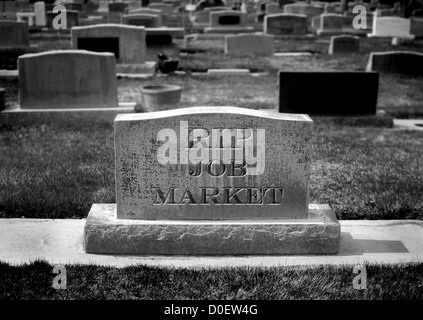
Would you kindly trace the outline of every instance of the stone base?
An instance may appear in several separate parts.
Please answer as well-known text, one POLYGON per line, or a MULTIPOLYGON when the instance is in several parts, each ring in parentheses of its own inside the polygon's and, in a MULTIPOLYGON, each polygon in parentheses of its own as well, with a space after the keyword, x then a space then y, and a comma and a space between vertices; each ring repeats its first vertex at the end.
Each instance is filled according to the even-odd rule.
POLYGON ((225 28, 222 27, 218 28, 214 28, 208 27, 204 29, 204 33, 208 33, 227 34, 248 33, 252 33, 257 31, 252 28, 253 27, 239 28, 229 28, 231 27, 225 28))
POLYGON ((288 255, 311 254, 337 254, 339 250, 340 238, 340 225, 329 205, 315 204, 309 204, 309 214, 307 219, 265 220, 193 220, 135 220, 117 219, 116 204, 94 204, 91 209, 86 221, 84 232, 84 248, 86 253, 101 254, 146 255, 288 255))
POLYGON ((368 32, 367 37, 372 38, 397 38, 409 40, 413 40, 415 37, 415 36, 411 34, 407 35, 396 36, 394 35, 381 35, 369 33, 368 32))
POLYGON ((126 113, 133 113, 136 103, 134 102, 130 102, 126 103, 119 103, 118 107, 114 108, 84 108, 62 109, 31 109, 7 108, 3 111, 0 112, 0 126, 11 125, 21 125, 23 126, 36 124, 55 123, 60 123, 68 121, 73 118, 76 121, 81 118, 86 119, 90 118, 94 121, 113 121, 117 114, 126 113))

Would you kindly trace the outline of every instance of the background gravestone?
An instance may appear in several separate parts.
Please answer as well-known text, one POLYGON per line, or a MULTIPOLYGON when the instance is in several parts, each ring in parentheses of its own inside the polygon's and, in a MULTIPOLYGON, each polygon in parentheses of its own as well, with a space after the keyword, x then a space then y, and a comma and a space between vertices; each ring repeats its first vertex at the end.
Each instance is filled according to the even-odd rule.
POLYGON ((73 49, 79 49, 100 52, 113 52, 120 63, 131 64, 144 64, 146 61, 146 32, 144 27, 140 26, 134 26, 115 24, 98 24, 98 25, 75 27, 71 29, 71 39, 73 49))
POLYGON ((410 34, 411 26, 411 21, 408 19, 397 17, 375 17, 373 20, 373 26, 372 33, 367 35, 370 37, 394 37, 410 39, 414 38, 414 36, 410 34))
POLYGON ((360 41, 359 37, 343 35, 339 35, 341 36, 335 36, 331 37, 331 40, 329 48, 329 54, 346 53, 356 53, 359 51, 359 47, 360 41))
POLYGON ((7 20, 3 21, 0 20, 0 48, 12 48, 29 47, 29 40, 28 25, 26 22, 8 21, 7 20))
POLYGON ((115 59, 114 55, 110 53, 96 53, 85 51, 53 51, 34 54, 21 55, 18 60, 19 68, 19 97, 21 109, 50 109, 73 108, 117 108, 117 89, 115 59))
POLYGON ((266 15, 264 19, 264 33, 274 35, 276 36, 281 35, 303 35, 307 34, 308 26, 307 18, 305 15, 289 14, 276 14, 274 15, 266 15))
POLYGON ((312 120, 306 115, 280 114, 256 110, 225 107, 190 108, 140 114, 118 115, 115 120, 116 204, 94 204, 89 212, 84 231, 84 248, 87 253, 161 255, 313 254, 334 254, 339 251, 340 235, 340 225, 329 205, 308 205, 307 187, 310 174, 310 147, 312 120), (249 157, 255 155, 254 161, 249 157))
POLYGON ((123 15, 122 18, 122 23, 128 25, 139 26, 143 26, 146 28, 156 28, 161 27, 162 23, 161 21, 161 17, 159 15, 140 13, 136 13, 134 14, 123 15))
POLYGON ((285 72, 279 71, 279 112, 286 113, 296 113, 316 115, 331 115, 338 116, 361 115, 375 115, 377 106, 379 75, 377 72, 285 72), (360 95, 354 90, 354 86, 359 86, 360 95))
POLYGON ((389 52, 372 52, 370 55, 367 67, 367 71, 389 72, 423 76, 423 54, 418 52, 396 51, 389 52))

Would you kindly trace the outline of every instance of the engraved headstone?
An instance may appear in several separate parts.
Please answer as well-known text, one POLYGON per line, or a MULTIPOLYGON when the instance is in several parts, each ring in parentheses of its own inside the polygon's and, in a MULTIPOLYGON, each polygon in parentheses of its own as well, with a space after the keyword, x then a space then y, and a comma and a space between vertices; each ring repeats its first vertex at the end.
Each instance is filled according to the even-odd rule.
POLYGON ((289 14, 276 14, 274 15, 266 15, 264 22, 264 33, 274 35, 276 36, 281 35, 303 35, 307 34, 308 26, 307 18, 305 15, 289 14))
POLYGON ((337 253, 339 248, 340 226, 328 205, 308 205, 308 183, 310 175, 312 120, 306 115, 292 115, 229 107, 208 108, 191 108, 140 114, 118 115, 115 120, 115 137, 116 205, 94 204, 87 218, 84 234, 84 246, 87 253, 131 254, 183 254, 187 255, 244 254, 296 254, 337 253))
POLYGON ((98 24, 98 25, 75 27, 71 29, 71 40, 73 49, 80 49, 99 52, 113 52, 120 63, 133 64, 143 64, 146 60, 146 32, 144 27, 140 26, 134 26, 114 24, 98 24))
POLYGON ((115 58, 112 53, 95 53, 87 51, 66 50, 68 51, 50 51, 41 53, 21 55, 18 59, 19 81, 19 100, 21 109, 52 109, 75 108, 117 108, 117 92, 115 58))
POLYGON ((327 34, 342 33, 343 31, 344 20, 344 16, 339 14, 323 14, 321 15, 320 16, 319 23, 320 23, 317 29, 317 33, 320 34, 327 34))

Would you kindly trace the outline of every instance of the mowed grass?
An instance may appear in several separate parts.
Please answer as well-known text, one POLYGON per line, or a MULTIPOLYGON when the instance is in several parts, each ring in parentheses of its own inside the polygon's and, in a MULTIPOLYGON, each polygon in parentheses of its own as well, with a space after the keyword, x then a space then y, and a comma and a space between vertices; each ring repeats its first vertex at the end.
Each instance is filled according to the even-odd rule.
POLYGON ((239 300, 322 299, 397 300, 423 300, 423 264, 365 265, 367 276, 367 288, 360 290, 354 288, 353 281, 357 274, 353 274, 353 266, 325 266, 310 268, 287 267, 257 268, 242 267, 217 269, 184 269, 143 266, 134 266, 122 268, 116 268, 95 266, 65 265, 67 278, 67 289, 57 290, 52 287, 54 277, 53 266, 43 261, 36 261, 32 263, 19 266, 12 266, 0 262, 0 299, 20 299, 24 300, 41 299, 131 299, 160 300, 176 299, 239 300))
MULTIPOLYGON (((76 121, 71 119, 52 123, 28 125, 24 127, 10 125, 0 128, 0 217, 7 218, 15 217, 40 218, 86 218, 92 203, 115 203, 113 122, 81 118, 76 121)), ((339 219, 423 219, 423 132, 388 129, 346 127, 316 123, 312 143, 313 147, 309 193, 311 203, 330 203, 339 219)))

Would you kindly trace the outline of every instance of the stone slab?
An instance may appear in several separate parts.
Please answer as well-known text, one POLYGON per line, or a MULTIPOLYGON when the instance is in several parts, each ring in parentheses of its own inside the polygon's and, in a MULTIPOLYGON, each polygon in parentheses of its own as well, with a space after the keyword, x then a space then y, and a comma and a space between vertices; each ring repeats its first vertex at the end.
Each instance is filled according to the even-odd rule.
POLYGON ((0 20, 0 48, 16 48, 29 47, 29 40, 28 23, 24 22, 11 21, 5 20, 0 20))
POLYGON ((95 121, 100 121, 104 120, 112 122, 117 114, 126 113, 133 113, 136 102, 121 102, 118 107, 112 108, 89 108, 67 109, 60 109, 56 108, 50 109, 21 109, 17 107, 13 108, 7 108, 0 113, 0 125, 20 125, 24 126, 28 125, 48 123, 60 123, 61 121, 66 122, 73 118, 76 122, 80 118, 91 118, 95 121))
POLYGON ((146 28, 146 32, 147 36, 170 35, 173 38, 184 38, 185 34, 184 28, 172 28, 164 27, 162 28, 146 28))
POLYGON ((368 37, 395 37, 408 39, 412 39, 416 36, 410 34, 411 28, 411 23, 410 19, 407 19, 399 17, 376 17, 373 21, 373 26, 372 33, 368 34, 368 37))
POLYGON ((118 115, 115 120, 115 143, 116 197, 119 219, 165 220, 218 220, 225 219, 236 220, 302 218, 307 217, 308 185, 310 170, 310 147, 307 142, 311 139, 312 122, 307 115, 284 115, 242 108, 224 107, 203 108, 198 107, 140 114, 118 115))
POLYGON ((423 54, 419 52, 399 51, 388 51, 384 52, 372 52, 370 55, 367 66, 367 71, 387 72, 396 73, 409 74, 407 75, 417 76, 415 75, 422 76, 423 74, 423 54))
POLYGON ((312 115, 311 117, 316 124, 323 123, 331 123, 344 126, 365 127, 392 128, 394 125, 394 120, 392 116, 387 113, 383 110, 377 110, 376 115, 354 116, 355 115, 343 116, 325 116, 317 115, 319 116, 312 115))
POLYGON ((376 115, 379 80, 379 74, 376 72, 281 72, 279 74, 279 112, 308 114, 315 115, 337 116, 358 115, 376 115), (360 94, 356 94, 352 89, 360 83, 360 94))
POLYGON ((117 219, 116 204, 94 204, 87 218, 84 234, 84 247, 86 252, 100 254, 155 255, 268 255, 313 254, 338 254, 340 235, 340 226, 333 212, 328 205, 310 205, 307 219, 267 220, 221 220, 217 221, 205 220, 166 220, 133 220, 117 219))
POLYGON ((342 265, 352 265, 368 263, 381 263, 390 264, 412 262, 423 262, 423 221, 413 220, 340 220, 341 232, 339 253, 334 255, 289 255, 279 256, 275 255, 243 256, 165 256, 151 255, 141 256, 88 254, 84 252, 83 243, 85 219, 0 219, 0 261, 6 262, 13 265, 21 265, 37 259, 44 259, 53 265, 64 264, 102 265, 116 267, 123 267, 135 265, 145 265, 163 267, 173 267, 194 269, 199 268, 220 268, 245 266, 258 267, 295 266, 342 265))
POLYGON ((423 119, 394 119, 394 128, 399 129, 406 129, 410 130, 423 131, 423 119))
POLYGON ((21 55, 18 59, 19 83, 19 102, 22 109, 89 108, 117 108, 117 88, 115 56, 111 53, 97 53, 81 50, 62 50, 60 51, 50 51, 41 53, 21 55))
POLYGON ((276 36, 285 35, 306 35, 308 31, 308 25, 307 16, 303 15, 293 14, 273 14, 264 16, 264 34, 271 34, 276 36))

